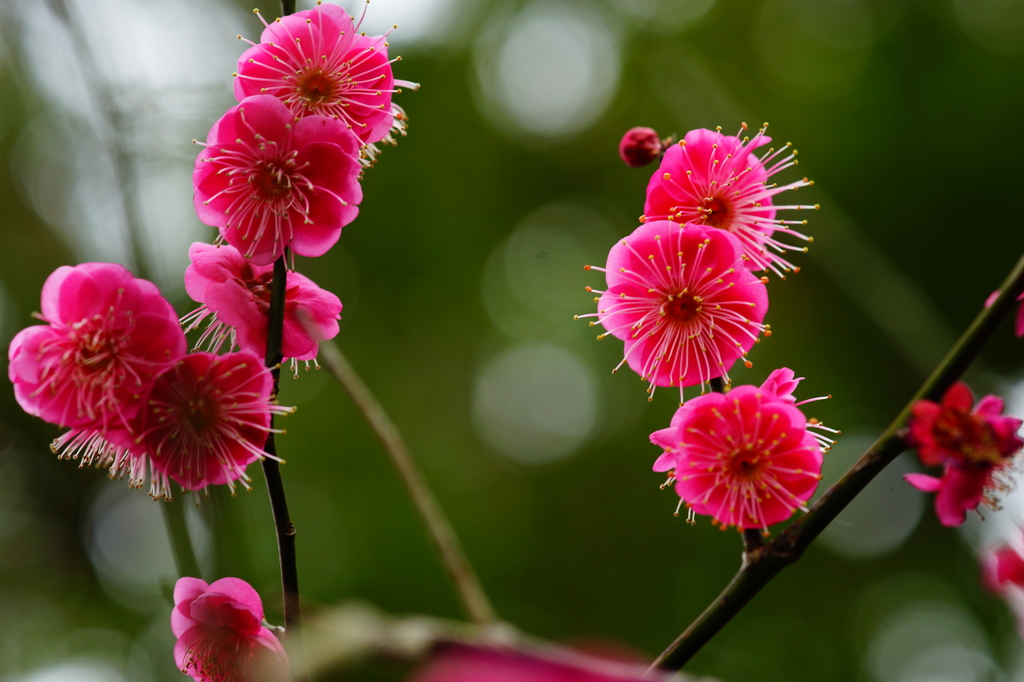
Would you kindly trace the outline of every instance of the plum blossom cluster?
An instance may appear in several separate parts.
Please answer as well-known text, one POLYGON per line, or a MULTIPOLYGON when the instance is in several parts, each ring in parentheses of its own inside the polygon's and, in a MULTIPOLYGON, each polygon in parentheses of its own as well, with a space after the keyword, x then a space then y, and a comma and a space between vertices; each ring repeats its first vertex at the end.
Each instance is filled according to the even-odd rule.
POLYGON ((211 484, 247 484, 246 465, 263 456, 272 414, 285 414, 292 410, 271 403, 272 377, 258 356, 248 351, 219 356, 209 353, 186 354, 186 341, 173 309, 151 282, 133 277, 123 266, 107 263, 91 263, 58 269, 44 282, 40 319, 47 324, 28 327, 13 338, 9 348, 9 374, 18 402, 26 411, 56 425, 70 428, 51 445, 62 458, 78 459, 81 466, 106 467, 115 479, 127 475, 130 486, 141 487, 150 479, 150 494, 156 499, 171 499, 171 480, 187 491, 197 491, 211 484))
POLYGON ((781 276, 799 270, 785 254, 805 251, 810 238, 794 228, 807 222, 776 217, 780 211, 816 209, 818 205, 776 204, 777 195, 814 184, 805 178, 780 185, 770 180, 798 162, 790 144, 762 149, 771 143, 764 126, 752 137, 742 136, 748 127, 744 123, 738 136, 722 135, 721 128, 692 130, 674 145, 649 128, 633 128, 623 136, 618 153, 627 165, 638 168, 660 157, 660 165, 648 183, 641 225, 611 248, 605 266, 584 266, 605 274, 605 289, 586 288, 597 294, 597 312, 577 316, 605 328, 597 339, 613 336, 624 341, 623 357, 613 373, 626 364, 648 384, 649 401, 658 387, 678 387, 681 404, 668 427, 652 434, 651 441, 665 450, 653 469, 669 473, 666 485, 674 487, 691 523, 697 514, 709 515, 717 526, 767 530, 806 506, 820 481, 823 455, 834 441, 824 434, 838 432, 803 414, 792 394, 800 380, 787 368, 774 371, 761 386, 732 387, 731 371, 738 361, 752 368, 748 353, 772 329, 765 323, 769 302, 766 270, 781 276), (700 395, 686 402, 684 388, 699 387, 700 395))
MULTIPOLYGON (((258 44, 253 42, 238 61, 234 90, 238 100, 211 128, 193 167, 194 203, 199 220, 220 232, 216 244, 192 244, 184 288, 201 305, 181 319, 154 285, 114 263, 92 263, 58 268, 42 286, 40 324, 21 331, 9 346, 9 374, 18 402, 27 412, 68 430, 51 445, 58 456, 109 469, 112 478, 127 476, 130 486, 141 487, 149 479, 152 498, 170 500, 172 483, 195 493, 212 485, 249 486, 246 467, 255 460, 278 459, 268 451, 274 416, 294 411, 277 403, 276 354, 294 363, 315 361, 319 344, 338 335, 342 303, 338 297, 295 271, 294 256, 322 256, 339 240, 341 230, 358 216, 363 171, 380 155, 379 143, 393 144, 407 132, 407 117, 391 96, 417 84, 394 79, 386 35, 368 37, 341 6, 318 5, 267 24, 258 44), (273 307, 284 304, 281 348, 271 347, 273 307), (189 353, 185 333, 200 329, 198 340, 189 353)), ((289 680, 287 657, 274 632, 266 627, 260 598, 246 582, 230 577, 208 584, 196 578, 183 578, 177 585, 171 623, 178 640, 174 655, 180 669, 199 682, 289 680)))

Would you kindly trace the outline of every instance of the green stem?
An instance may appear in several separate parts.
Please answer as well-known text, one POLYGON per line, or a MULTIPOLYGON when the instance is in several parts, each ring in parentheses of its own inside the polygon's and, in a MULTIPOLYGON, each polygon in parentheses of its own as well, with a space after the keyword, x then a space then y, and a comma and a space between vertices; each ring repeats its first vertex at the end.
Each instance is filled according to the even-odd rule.
POLYGON ((920 399, 936 401, 959 379, 1012 309, 1018 296, 1024 291, 1024 255, 1000 288, 1001 293, 991 307, 982 310, 940 363, 877 441, 845 475, 803 516, 772 541, 761 546, 748 546, 742 567, 725 589, 704 611, 655 661, 652 667, 675 671, 681 668, 772 579, 787 566, 797 561, 806 549, 873 478, 906 449, 903 433, 913 405, 920 399))
POLYGON ((171 545, 179 577, 191 577, 202 578, 190 536, 185 515, 185 500, 183 499, 168 500, 160 504, 171 545))
POLYGON ((496 621, 496 615, 479 579, 447 517, 416 466, 397 428, 384 409, 337 346, 329 341, 320 344, 320 356, 329 372, 349 394, 379 438, 408 492, 427 530, 440 560, 447 572, 469 618, 480 625, 496 621))

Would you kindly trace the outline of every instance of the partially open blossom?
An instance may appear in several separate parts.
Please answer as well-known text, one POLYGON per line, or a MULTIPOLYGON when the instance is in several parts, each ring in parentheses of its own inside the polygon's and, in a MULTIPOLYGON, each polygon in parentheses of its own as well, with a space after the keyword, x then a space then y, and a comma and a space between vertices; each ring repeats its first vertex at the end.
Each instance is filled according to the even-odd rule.
POLYGON ((141 422, 141 433, 136 448, 150 459, 153 471, 152 494, 157 499, 170 497, 169 479, 175 481, 186 491, 196 491, 208 485, 228 484, 231 488, 236 480, 249 487, 245 469, 248 464, 268 455, 264 450, 272 414, 287 414, 294 410, 272 404, 273 378, 260 358, 247 350, 220 356, 205 352, 189 354, 160 376, 150 392, 141 422))
POLYGON ((806 220, 789 220, 776 218, 778 210, 817 209, 817 205, 774 205, 776 194, 814 184, 806 178, 780 186, 770 182, 771 177, 796 163, 796 152, 789 143, 758 156, 755 150, 771 141, 762 127, 752 139, 722 134, 720 128, 716 130, 697 129, 686 134, 685 138, 665 152, 660 166, 648 184, 644 220, 670 220, 682 224, 693 222, 727 231, 740 239, 747 266, 753 270, 769 269, 778 274, 798 269, 783 256, 788 251, 805 251, 806 247, 786 243, 776 238, 785 234, 802 241, 811 240, 790 226, 806 224, 806 220))
MULTIPOLYGON (((399 87, 419 88, 416 83, 394 79, 388 52, 387 35, 368 36, 360 32, 361 19, 357 23, 341 6, 318 3, 313 9, 300 11, 265 25, 260 43, 254 43, 239 59, 235 82, 235 95, 239 99, 258 94, 272 95, 284 102, 295 116, 320 115, 336 118, 354 131, 361 143, 370 145, 380 141, 395 143, 394 135, 405 135, 406 117, 402 108, 392 102, 393 94, 400 92, 399 87)), ((376 147, 369 150, 371 158, 377 153, 376 147)))
POLYGON ((658 671, 645 676, 645 667, 635 664, 594 658, 566 650, 539 652, 529 652, 505 648, 490 648, 450 645, 429 661, 426 665, 411 676, 410 682, 662 682, 669 679, 670 675, 658 671))
POLYGON ((967 511, 974 510, 983 502, 993 508, 998 508, 997 494, 1008 486, 1007 473, 1015 455, 1024 443, 1017 435, 1022 420, 1002 416, 1003 400, 990 394, 981 399, 975 407, 971 390, 963 382, 957 382, 944 394, 941 405, 926 399, 915 403, 909 423, 909 442, 915 447, 922 462, 927 466, 944 466, 942 479, 922 474, 909 474, 904 477, 911 485, 925 492, 937 492, 935 504, 938 518, 945 526, 957 526, 964 522, 967 511))
MULTIPOLYGON (((190 263, 184 275, 186 290, 193 300, 204 304, 181 320, 191 329, 206 322, 207 326, 197 345, 216 352, 226 345, 230 351, 235 344, 258 355, 266 354, 271 287, 273 279, 273 265, 260 266, 247 261, 234 247, 193 243, 189 250, 190 263)), ((311 361, 317 354, 319 341, 330 339, 337 335, 342 304, 337 296, 319 287, 308 278, 296 272, 288 272, 284 316, 283 357, 311 361)))
POLYGON ((831 446, 832 440, 811 430, 820 429, 836 433, 814 420, 808 420, 794 402, 791 394, 777 395, 767 386, 776 385, 777 372, 792 374, 789 369, 775 372, 762 387, 740 386, 726 393, 712 393, 692 399, 678 409, 669 428, 653 433, 650 440, 665 450, 655 463, 654 470, 670 472, 666 485, 673 484, 682 504, 689 508, 688 518, 692 523, 694 514, 710 515, 721 527, 758 528, 766 531, 768 526, 789 518, 796 509, 803 509, 815 490, 821 477, 822 450, 831 446))
POLYGON ((741 260, 742 249, 736 238, 727 232, 692 224, 684 226, 668 221, 650 221, 612 247, 605 268, 586 266, 605 273, 608 289, 600 292, 597 313, 578 317, 597 317, 606 330, 598 339, 610 334, 625 341, 624 362, 652 385, 648 390, 652 395, 656 386, 680 387, 702 385, 719 376, 728 380, 730 367, 750 349, 767 326, 762 324, 769 304, 765 283, 747 270, 741 260))
POLYGON ((621 139, 618 150, 620 157, 626 165, 635 168, 643 167, 658 159, 663 150, 662 142, 655 130, 647 127, 634 127, 627 131, 621 139))
POLYGON ((177 640, 174 650, 175 661, 181 671, 189 675, 197 682, 286 682, 289 678, 287 654, 275 635, 264 624, 264 612, 259 594, 246 582, 237 578, 223 578, 210 584, 198 578, 184 577, 177 581, 174 591, 174 607, 171 613, 171 628, 177 640))
POLYGON ((61 266, 48 277, 42 289, 41 319, 48 324, 29 327, 19 332, 9 344, 9 375, 18 402, 25 411, 56 425, 72 427, 85 432, 98 432, 122 446, 130 444, 133 434, 133 421, 142 406, 145 395, 160 373, 185 355, 186 344, 173 309, 151 282, 136 278, 122 266, 109 263, 86 263, 75 267, 61 266))
POLYGON ((309 116, 295 122, 292 112, 276 97, 256 94, 241 101, 214 124, 196 161, 193 179, 195 188, 194 203, 200 221, 218 228, 224 239, 257 265, 268 265, 282 255, 287 246, 300 256, 321 256, 338 241, 342 227, 355 220, 363 193, 359 184, 358 140, 342 122, 326 116, 309 116))

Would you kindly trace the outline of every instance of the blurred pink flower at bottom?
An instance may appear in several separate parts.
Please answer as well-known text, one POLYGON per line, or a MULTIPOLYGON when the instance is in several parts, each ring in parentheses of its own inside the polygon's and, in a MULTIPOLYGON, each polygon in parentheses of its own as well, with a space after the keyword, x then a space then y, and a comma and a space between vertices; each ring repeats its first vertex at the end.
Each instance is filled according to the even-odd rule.
POLYGON ((171 614, 171 629, 178 639, 174 651, 175 660, 180 670, 199 682, 285 682, 289 678, 287 654, 274 634, 265 626, 262 602, 257 592, 245 581, 235 578, 223 578, 211 584, 197 578, 183 577, 177 581, 174 592, 175 606, 171 614))
POLYGON ((409 682, 639 682, 657 682, 669 679, 668 674, 656 673, 645 677, 646 666, 599 659, 570 652, 550 656, 503 648, 474 648, 466 646, 453 646, 444 650, 410 678, 409 682))

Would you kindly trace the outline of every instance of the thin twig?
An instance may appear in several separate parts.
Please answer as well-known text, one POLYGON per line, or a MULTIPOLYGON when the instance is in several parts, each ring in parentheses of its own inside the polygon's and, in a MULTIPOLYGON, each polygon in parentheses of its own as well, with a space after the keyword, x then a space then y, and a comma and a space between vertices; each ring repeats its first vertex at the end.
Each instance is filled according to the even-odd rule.
POLYGON ((336 345, 328 341, 320 344, 320 356, 326 368, 349 394, 376 433, 395 467, 426 527, 440 559, 452 582, 469 618, 480 625, 495 622, 496 614, 450 523, 411 457, 397 428, 380 404, 336 345))
MULTIPOLYGON (((293 677, 296 681, 305 679, 305 674, 295 671, 303 669, 301 633, 299 629, 301 622, 295 539, 296 531, 290 517, 277 455, 274 433, 270 432, 264 449, 269 456, 262 459, 262 464, 273 514, 278 544, 283 596, 284 619, 292 661, 293 677)), ((286 256, 282 255, 274 264, 270 301, 266 365, 271 369, 274 385, 273 393, 276 399, 279 385, 280 367, 282 360, 284 314, 287 280, 286 256)), ((271 414, 271 430, 274 421, 271 414)))
POLYGON ((941 362, 877 441, 862 457, 810 510, 771 542, 745 553, 742 567, 725 589, 705 610, 655 661, 652 667, 678 671, 782 569, 798 560, 809 545, 870 482, 886 466, 907 448, 902 434, 913 405, 920 399, 938 400, 962 375, 1012 309, 1017 298, 1024 290, 1024 255, 1001 286, 999 297, 990 308, 982 310, 941 362))

